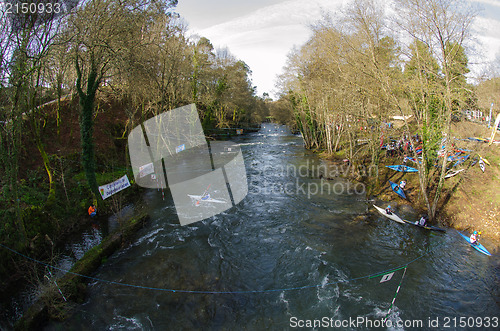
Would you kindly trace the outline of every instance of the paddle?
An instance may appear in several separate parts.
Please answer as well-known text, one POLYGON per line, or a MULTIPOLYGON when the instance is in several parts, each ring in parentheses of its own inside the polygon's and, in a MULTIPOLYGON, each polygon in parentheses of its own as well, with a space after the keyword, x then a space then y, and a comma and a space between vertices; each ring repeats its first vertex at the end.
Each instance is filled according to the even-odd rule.
POLYGON ((209 189, 211 184, 209 184, 207 188, 203 194, 202 194, 200 199, 196 201, 196 205, 198 206, 200 202, 207 193, 209 189))

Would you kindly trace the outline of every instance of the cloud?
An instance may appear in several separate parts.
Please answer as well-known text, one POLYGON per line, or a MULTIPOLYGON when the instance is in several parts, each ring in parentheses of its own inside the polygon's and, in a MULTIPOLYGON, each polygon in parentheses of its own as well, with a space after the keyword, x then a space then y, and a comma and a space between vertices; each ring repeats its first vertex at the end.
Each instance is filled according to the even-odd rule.
POLYGON ((309 25, 320 19, 322 14, 322 10, 337 10, 345 0, 332 1, 328 0, 305 1, 299 0, 292 0, 264 7, 248 14, 226 22, 195 32, 208 38, 215 46, 228 47, 232 53, 248 64, 253 72, 253 83, 257 85, 259 94, 265 92, 272 93, 276 76, 282 69, 286 62, 287 55, 294 45, 300 45, 306 42, 311 35, 309 25))
POLYGON ((475 21, 472 28, 472 32, 480 36, 486 36, 495 38, 500 40, 500 20, 482 17, 476 17, 475 21))
MULTIPOLYGON (((273 93, 276 76, 281 73, 289 52, 296 46, 304 44, 311 36, 310 25, 321 19, 323 11, 336 13, 349 0, 315 0, 311 1, 295 0, 290 0, 264 7, 217 25, 197 31, 190 31, 209 38, 214 46, 227 47, 235 56, 248 64, 253 73, 252 78, 253 82, 258 88, 258 95, 264 92, 273 93)), ((500 52, 500 19, 478 17, 473 27, 473 32, 476 38, 480 43, 470 55, 472 74, 477 73, 483 69, 472 67, 479 65, 483 66, 486 62, 494 60, 496 54, 500 52)), ((500 1, 486 0, 477 0, 483 3, 500 7, 500 1)))
POLYGON ((202 31, 217 32, 215 33, 227 32, 229 28, 231 32, 247 31, 257 29, 262 29, 270 27, 300 24, 304 25, 319 18, 321 13, 321 8, 327 5, 331 8, 331 3, 337 3, 342 1, 319 1, 321 0, 311 1, 292 0, 264 7, 248 14, 221 24, 209 28, 202 31))
POLYGON ((475 76, 480 76, 486 69, 486 71, 490 68, 496 57, 500 55, 500 34, 497 32, 500 31, 500 20, 482 17, 476 17, 471 30, 475 44, 468 48, 469 65, 471 72, 468 76, 472 78, 475 76))
POLYGON ((500 1, 496 0, 474 0, 474 2, 480 3, 488 5, 495 6, 500 8, 500 1))

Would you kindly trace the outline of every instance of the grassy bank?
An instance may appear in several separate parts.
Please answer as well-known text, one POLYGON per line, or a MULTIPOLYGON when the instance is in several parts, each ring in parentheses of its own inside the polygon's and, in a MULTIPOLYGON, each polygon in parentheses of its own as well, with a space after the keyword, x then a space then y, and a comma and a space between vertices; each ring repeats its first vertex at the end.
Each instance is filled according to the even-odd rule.
MULTIPOLYGON (((489 146, 485 143, 459 141, 471 150, 471 158, 480 155, 491 164, 486 166, 483 174, 478 164, 468 168, 470 161, 465 167, 465 171, 450 180, 447 184, 449 196, 446 197, 446 202, 443 207, 443 212, 447 217, 447 221, 451 226, 460 230, 475 231, 481 231, 483 237, 492 238, 500 247, 500 193, 498 189, 500 185, 500 144, 493 144, 489 146)), ((484 126, 466 122, 461 122, 454 126, 454 132, 457 137, 489 137, 491 131, 484 126)), ((500 139, 500 132, 497 132, 496 139, 500 139)))
MULTIPOLYGON (((470 150, 468 160, 455 169, 465 169, 454 177, 446 179, 439 203, 436 222, 466 232, 481 231, 483 237, 487 237, 500 247, 500 190, 500 147, 497 143, 490 146, 486 143, 467 140, 463 140, 469 137, 489 137, 491 130, 482 125, 469 122, 460 122, 453 125, 452 135, 456 138, 455 147, 470 150), (483 174, 478 163, 473 161, 480 156, 489 161, 483 174)), ((344 177, 361 182, 366 186, 368 196, 375 197, 388 202, 395 201, 400 205, 404 204, 409 205, 420 214, 426 214, 425 204, 422 197, 417 174, 396 172, 385 166, 402 164, 402 157, 387 157, 385 151, 380 150, 380 162, 378 163, 376 174, 364 174, 358 169, 368 169, 371 159, 361 157, 357 164, 346 167, 343 161, 343 155, 330 155, 322 153, 322 157, 329 162, 345 169, 341 174, 344 177), (405 192, 408 200, 402 199, 393 192, 389 184, 389 180, 398 183, 403 179, 407 181, 405 192)), ((407 166, 412 166, 410 161, 407 166)))
MULTIPOLYGON (((89 226, 90 220, 86 210, 92 202, 92 196, 87 187, 84 174, 77 164, 70 168, 64 169, 65 187, 60 183, 56 184, 56 199, 52 202, 47 202, 46 182, 41 180, 37 174, 22 183, 22 189, 24 193, 20 201, 27 239, 23 239, 19 232, 12 229, 16 215, 13 209, 6 209, 1 211, 4 226, 1 232, 2 244, 35 259, 43 260, 50 263, 65 246, 68 237, 73 233, 78 233, 89 226)), ((7 295, 34 276, 29 272, 35 269, 28 266, 29 262, 7 250, 3 249, 0 252, 0 290, 7 295)), ((100 203, 98 211, 100 218, 104 218, 119 211, 126 203, 135 203, 140 194, 140 190, 137 186, 133 186, 100 203)), ((101 183, 111 182, 127 173, 126 168, 107 167, 103 165, 101 170, 96 176, 101 183)), ((70 159, 60 159, 64 163, 72 163, 70 159)))

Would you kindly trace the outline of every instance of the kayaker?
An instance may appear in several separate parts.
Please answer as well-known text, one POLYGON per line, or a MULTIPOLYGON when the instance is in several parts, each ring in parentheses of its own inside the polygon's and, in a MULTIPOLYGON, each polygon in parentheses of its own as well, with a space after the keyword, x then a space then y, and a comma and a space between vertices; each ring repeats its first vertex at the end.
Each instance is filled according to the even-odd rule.
POLYGON ((402 180, 399 185, 400 188, 403 189, 405 188, 407 182, 404 180, 402 180))
POLYGON ((91 205, 88 210, 88 213, 90 217, 94 218, 96 215, 96 209, 95 205, 91 205))
POLYGON ((477 230, 476 232, 475 230, 472 235, 470 237, 470 243, 473 245, 477 244, 478 234, 477 230))
POLYGON ((393 211, 390 205, 385 209, 385 210, 388 215, 392 215, 393 211))
POLYGON ((408 159, 407 155, 404 155, 402 163, 403 163, 403 169, 406 170, 406 166, 407 168, 406 164, 408 160, 408 159))

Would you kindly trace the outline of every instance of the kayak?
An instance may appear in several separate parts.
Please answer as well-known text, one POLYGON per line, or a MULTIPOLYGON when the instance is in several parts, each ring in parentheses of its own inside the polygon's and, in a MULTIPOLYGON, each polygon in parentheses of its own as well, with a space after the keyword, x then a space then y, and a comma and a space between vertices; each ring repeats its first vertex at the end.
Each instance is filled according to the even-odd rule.
POLYGON ((482 158, 480 158, 479 163, 479 165, 483 173, 484 173, 485 169, 485 164, 482 158))
POLYGON ((385 166, 393 170, 403 172, 418 172, 418 169, 413 168, 408 166, 400 165, 393 165, 389 166, 385 166))
POLYGON ((484 143, 488 142, 488 140, 483 138, 474 137, 470 137, 467 139, 479 142, 484 142, 484 143))
POLYGON ((448 178, 452 177, 456 175, 462 171, 466 170, 464 169, 459 169, 461 170, 454 171, 447 174, 446 174, 444 178, 448 178))
POLYGON ((223 200, 219 200, 211 198, 208 194, 204 196, 198 195, 192 195, 188 194, 189 197, 198 201, 199 202, 206 202, 221 203, 225 203, 227 202, 223 200))
POLYGON ((377 210, 379 213, 386 217, 399 223, 405 224, 404 223, 404 221, 400 218, 394 213, 393 213, 390 215, 386 213, 385 209, 379 207, 375 205, 373 205, 377 210))
POLYGON ((457 152, 457 153, 453 155, 449 155, 447 159, 448 162, 454 161, 456 159, 460 156, 461 152, 457 152))
POLYGON ((424 225, 424 226, 417 224, 416 223, 405 220, 403 220, 405 223, 413 225, 418 227, 421 228, 428 230, 443 232, 446 232, 446 230, 441 228, 428 225, 424 225))
POLYGON ((488 165, 491 166, 490 162, 485 158, 481 157, 483 156, 478 155, 483 161, 484 162, 488 165))
POLYGON ((459 157, 455 164, 452 166, 455 167, 460 164, 464 162, 468 159, 470 155, 467 155, 459 157))
POLYGON ((455 148, 454 151, 462 153, 466 154, 464 153, 468 152, 472 152, 472 150, 465 149, 455 148))
POLYGON ((460 232, 457 231, 470 245, 480 252, 486 255, 491 256, 491 254, 481 243, 477 242, 475 243, 477 244, 470 244, 470 238, 464 235, 460 232))
POLYGON ((403 190, 399 185, 389 180, 390 185, 393 191, 401 197, 401 198, 406 199, 407 199, 403 190))

